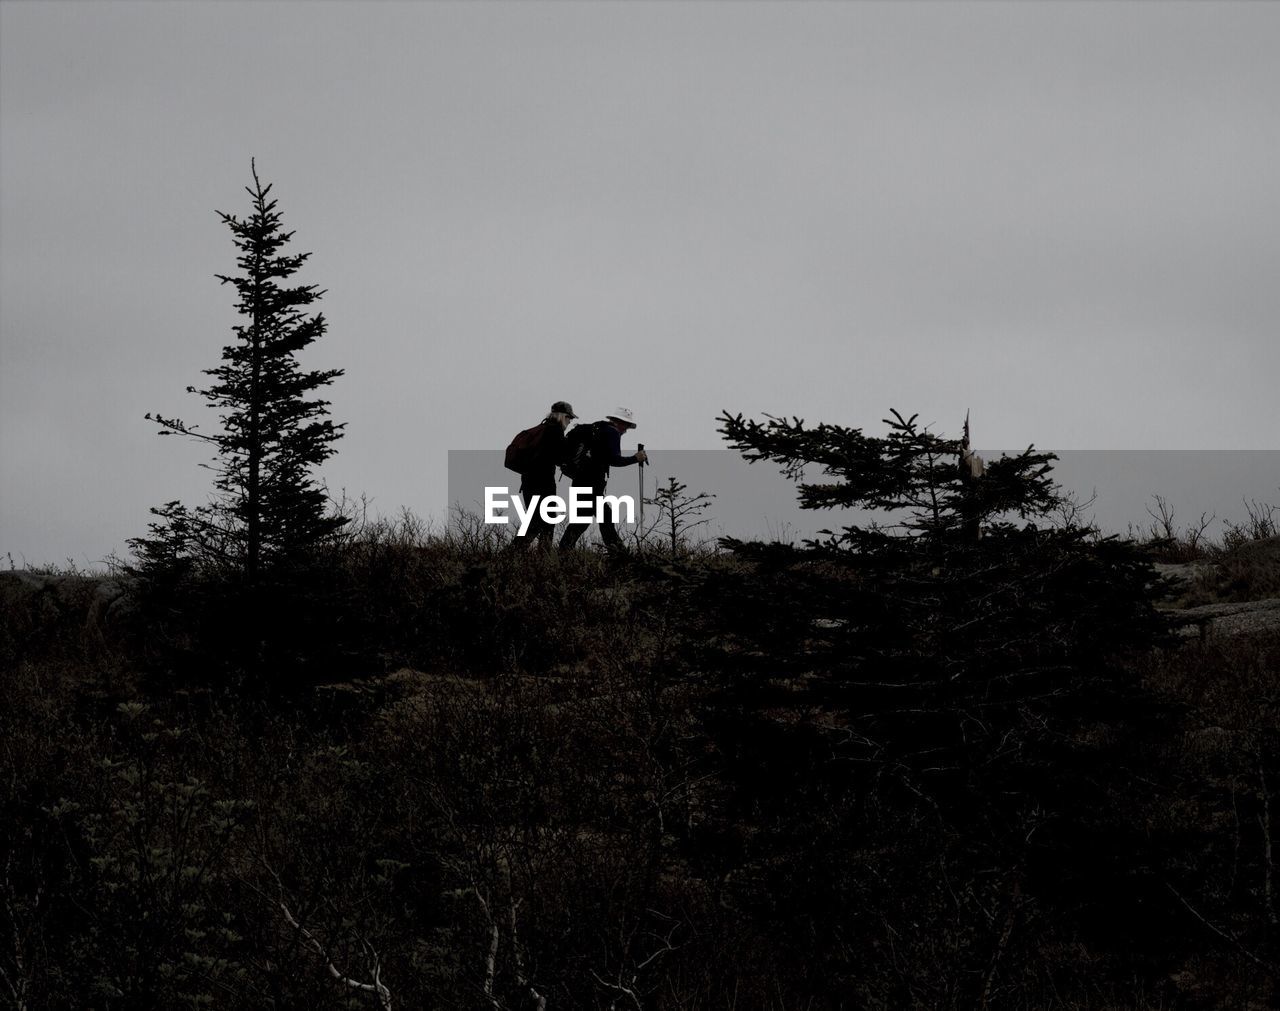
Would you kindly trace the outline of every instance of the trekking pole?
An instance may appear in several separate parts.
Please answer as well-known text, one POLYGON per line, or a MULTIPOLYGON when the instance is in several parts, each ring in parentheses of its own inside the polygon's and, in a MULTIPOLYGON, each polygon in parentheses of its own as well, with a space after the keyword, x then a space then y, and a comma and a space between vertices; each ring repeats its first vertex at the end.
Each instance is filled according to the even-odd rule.
MULTIPOLYGON (((644 529, 644 504, 645 500, 644 491, 644 471, 645 463, 640 461, 638 465, 639 475, 639 526, 637 539, 639 544, 643 545, 644 529)), ((644 452, 644 445, 638 442, 638 452, 644 452)))

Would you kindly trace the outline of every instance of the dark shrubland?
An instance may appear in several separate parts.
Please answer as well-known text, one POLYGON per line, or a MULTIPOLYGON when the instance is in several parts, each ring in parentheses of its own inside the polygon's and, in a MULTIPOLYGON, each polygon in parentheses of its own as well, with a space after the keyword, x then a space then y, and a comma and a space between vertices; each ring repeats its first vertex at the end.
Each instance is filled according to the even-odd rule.
POLYGON ((1280 904, 1272 850, 1279 733, 1274 633, 1181 640, 1165 633, 1150 557, 1133 544, 1041 521, 1055 500, 1045 455, 991 463, 981 499, 954 469, 959 446, 899 420, 884 441, 830 426, 757 425, 725 416, 729 441, 767 461, 803 460, 826 471, 813 503, 878 500, 886 521, 797 547, 744 543, 616 560, 590 553, 511 555, 480 526, 432 533, 412 518, 362 522, 246 582, 228 570, 177 565, 126 581, 128 606, 93 610, 102 579, 60 587, 4 581, 3 709, 0 713, 0 992, 17 1007, 898 1008, 1244 1008, 1274 1003, 1280 904))

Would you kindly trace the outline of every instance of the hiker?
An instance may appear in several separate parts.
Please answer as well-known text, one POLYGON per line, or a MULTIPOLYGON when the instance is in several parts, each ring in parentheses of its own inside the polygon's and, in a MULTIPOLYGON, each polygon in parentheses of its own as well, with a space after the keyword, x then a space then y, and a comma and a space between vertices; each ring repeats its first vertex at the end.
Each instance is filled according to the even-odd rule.
MULTIPOLYGON (((532 506, 534 497, 554 496, 557 492, 556 467, 561 463, 565 447, 565 430, 577 416, 568 402, 558 401, 553 403, 545 419, 533 431, 537 432, 530 451, 521 471, 520 493, 527 507, 532 506)), ((536 510, 524 534, 517 533, 511 545, 511 549, 521 549, 536 540, 545 551, 553 548, 554 525, 547 523, 536 510)))
MULTIPOLYGON (((616 411, 590 426, 580 426, 570 434, 565 466, 571 467, 566 473, 573 486, 591 489, 594 514, 599 498, 604 494, 611 467, 623 467, 647 462, 647 454, 642 450, 625 457, 621 451, 621 437, 624 432, 637 427, 631 410, 621 406, 616 411), (576 451, 576 444, 581 444, 586 452, 576 451)), ((610 507, 601 517, 600 530, 603 541, 611 553, 626 552, 615 525, 616 515, 610 507)), ((571 549, 591 525, 590 521, 578 524, 570 521, 559 545, 561 551, 571 549)))

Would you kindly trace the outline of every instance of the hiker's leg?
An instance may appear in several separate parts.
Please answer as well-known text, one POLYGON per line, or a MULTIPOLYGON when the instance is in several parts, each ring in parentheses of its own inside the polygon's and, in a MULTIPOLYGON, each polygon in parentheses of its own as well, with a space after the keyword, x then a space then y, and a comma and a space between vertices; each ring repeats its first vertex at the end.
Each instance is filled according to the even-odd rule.
POLYGON ((591 524, 568 523, 564 534, 559 544, 559 549, 563 551, 572 549, 591 524))
POLYGON ((591 525, 591 519, 584 522, 574 522, 570 520, 566 524, 565 532, 559 544, 560 550, 568 550, 574 547, 577 542, 591 525))
POLYGON ((539 514, 535 513, 530 519, 529 525, 523 535, 517 534, 517 539, 523 543, 536 543, 545 546, 545 542, 554 536, 554 527, 543 519, 539 514))
MULTIPOLYGON (((530 518, 530 522, 524 534, 517 533, 512 543, 513 548, 520 550, 535 542, 545 549, 549 547, 549 542, 554 538, 554 526, 546 522, 542 517, 540 511, 536 510, 530 518)), ((521 495, 526 507, 528 507, 536 495, 540 504, 544 498, 557 494, 554 486, 528 488, 522 484, 521 495)))
POLYGON ((539 528, 535 533, 531 523, 530 535, 536 539, 539 550, 552 553, 555 549, 555 525, 543 521, 538 517, 539 528))
MULTIPOLYGON (((536 511, 529 527, 523 535, 517 531, 508 546, 509 550, 518 551, 526 549, 533 540, 532 536, 538 517, 536 511)), ((526 508, 538 493, 532 487, 522 483, 520 489, 520 495, 526 508)), ((513 525, 516 521, 514 515, 511 519, 513 525)))
MULTIPOLYGON (((621 538, 616 528, 616 513, 613 505, 606 505, 601 511, 600 521, 599 525, 603 542, 611 551, 622 546, 621 538)), ((595 508, 600 508, 603 487, 596 492, 595 508)))

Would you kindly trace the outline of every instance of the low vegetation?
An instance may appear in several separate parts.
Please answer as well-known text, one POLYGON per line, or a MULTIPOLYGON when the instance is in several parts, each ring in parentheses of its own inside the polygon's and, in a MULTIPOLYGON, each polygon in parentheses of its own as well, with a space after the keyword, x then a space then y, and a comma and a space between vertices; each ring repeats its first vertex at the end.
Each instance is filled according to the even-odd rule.
MULTIPOLYGON (((977 508, 950 471, 938 473, 947 504, 914 533, 848 530, 810 547, 733 543, 720 550, 664 550, 631 558, 511 552, 485 528, 461 522, 434 534, 416 520, 352 522, 341 536, 247 581, 233 569, 181 565, 137 575, 7 574, 0 658, 0 993, 12 1007, 689 1008, 1263 1008, 1280 999, 1280 899, 1273 844, 1280 756, 1276 631, 1180 638, 1166 632, 1152 551, 1081 529, 991 524, 976 542, 966 535, 977 508)), ((865 475, 877 460, 956 452, 902 418, 887 440, 788 423, 756 429, 727 417, 731 437, 770 459, 841 443, 865 475)), ((1205 555, 1231 594, 1270 584, 1267 538, 1247 536, 1205 555)), ((1044 461, 1031 452, 993 473, 1006 490, 980 509, 1047 508, 1044 461)), ((824 488, 848 486, 834 454, 824 488)))

